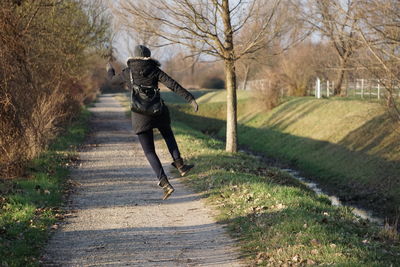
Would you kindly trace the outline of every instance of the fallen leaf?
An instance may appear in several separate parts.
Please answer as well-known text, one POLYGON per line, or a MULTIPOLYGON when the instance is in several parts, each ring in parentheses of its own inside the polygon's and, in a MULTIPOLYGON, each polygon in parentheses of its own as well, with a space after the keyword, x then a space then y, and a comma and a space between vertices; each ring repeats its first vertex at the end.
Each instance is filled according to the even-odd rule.
POLYGON ((286 206, 280 203, 276 205, 276 209, 281 210, 286 208, 286 206))
POLYGON ((315 261, 311 260, 312 259, 307 259, 306 264, 309 265, 315 265, 316 264, 315 261))

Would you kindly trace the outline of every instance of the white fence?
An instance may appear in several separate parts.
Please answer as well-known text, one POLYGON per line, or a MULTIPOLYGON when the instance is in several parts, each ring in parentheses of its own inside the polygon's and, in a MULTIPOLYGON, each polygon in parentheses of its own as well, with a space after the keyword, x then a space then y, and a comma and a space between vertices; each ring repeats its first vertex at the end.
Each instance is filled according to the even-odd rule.
MULTIPOLYGON (((343 81, 342 86, 342 90, 344 90, 344 95, 351 97, 357 97, 370 99, 375 98, 380 99, 386 95, 387 93, 386 89, 379 83, 379 80, 373 79, 356 79, 351 81, 343 81)), ((327 80, 322 80, 317 78, 315 82, 314 86, 311 85, 312 90, 309 91, 309 95, 313 95, 317 98, 330 97, 334 95, 335 82, 327 80)), ((247 81, 245 87, 243 81, 238 83, 238 89, 243 90, 270 90, 272 85, 270 80, 264 79, 259 80, 255 80, 247 81)), ((400 97, 400 85, 394 91, 396 96, 400 97)), ((281 95, 284 95, 283 89, 281 89, 281 95)))
MULTIPOLYGON (((379 99, 385 96, 387 92, 378 80, 370 79, 356 79, 352 81, 344 81, 342 87, 346 96, 350 97, 371 98, 375 98, 379 99)), ((334 87, 334 82, 328 81, 330 80, 323 81, 317 77, 315 84, 314 94, 316 98, 329 97, 333 95, 334 87)), ((398 86, 394 89, 396 96, 400 97, 400 87, 398 86)))
POLYGON ((243 81, 238 83, 238 89, 243 90, 265 90, 271 87, 271 81, 266 79, 262 79, 258 80, 255 80, 247 81, 245 85, 243 81))
MULTIPOLYGON (((244 90, 248 91, 255 90, 267 91, 276 88, 272 88, 272 84, 271 80, 263 79, 258 79, 260 80, 255 80, 247 81, 245 85, 243 81, 238 83, 238 87, 236 87, 240 90, 244 90)), ((282 89, 281 87, 279 93, 281 97, 285 95, 283 87, 282 89)))

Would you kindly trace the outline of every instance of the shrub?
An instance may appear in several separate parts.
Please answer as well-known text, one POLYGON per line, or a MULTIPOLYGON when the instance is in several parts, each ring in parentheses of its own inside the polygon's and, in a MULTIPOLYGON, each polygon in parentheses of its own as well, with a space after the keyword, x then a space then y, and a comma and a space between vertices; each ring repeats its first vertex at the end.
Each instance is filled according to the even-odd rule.
POLYGON ((95 69, 90 61, 97 53, 95 47, 100 47, 105 41, 108 26, 105 20, 98 16, 91 16, 98 11, 90 9, 79 2, 71 0, 61 1, 46 0, 40 1, 22 1, 2 0, 0 4, 0 27, 2 31, 0 38, 0 106, 0 171, 4 177, 14 177, 22 174, 25 162, 38 155, 58 131, 60 125, 74 117, 86 99, 92 99, 94 92, 99 89, 91 72, 95 69))

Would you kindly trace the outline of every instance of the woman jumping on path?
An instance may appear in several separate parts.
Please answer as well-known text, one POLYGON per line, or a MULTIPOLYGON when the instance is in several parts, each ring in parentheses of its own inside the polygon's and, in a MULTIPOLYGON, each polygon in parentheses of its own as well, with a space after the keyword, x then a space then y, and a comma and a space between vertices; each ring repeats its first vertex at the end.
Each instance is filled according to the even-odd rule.
MULTIPOLYGON (((159 180, 158 185, 163 188, 164 193, 163 200, 167 199, 175 190, 169 182, 159 159, 155 151, 153 129, 157 128, 166 142, 169 151, 172 157, 173 161, 172 165, 177 168, 182 177, 195 165, 186 165, 181 157, 175 138, 170 125, 171 122, 168 108, 165 104, 160 115, 144 115, 136 112, 132 112, 132 124, 134 132, 138 135, 138 138, 146 157, 159 180)), ((198 106, 193 95, 185 89, 160 69, 160 63, 156 60, 151 58, 151 51, 146 47, 142 45, 137 45, 134 50, 134 57, 128 59, 126 68, 119 74, 115 76, 115 71, 109 62, 107 65, 107 72, 108 78, 113 85, 121 85, 126 83, 132 91, 133 85, 147 87, 158 88, 158 82, 161 82, 171 90, 184 98, 187 102, 191 104, 196 112, 198 111, 198 106)), ((159 90, 155 92, 159 95, 159 90)))

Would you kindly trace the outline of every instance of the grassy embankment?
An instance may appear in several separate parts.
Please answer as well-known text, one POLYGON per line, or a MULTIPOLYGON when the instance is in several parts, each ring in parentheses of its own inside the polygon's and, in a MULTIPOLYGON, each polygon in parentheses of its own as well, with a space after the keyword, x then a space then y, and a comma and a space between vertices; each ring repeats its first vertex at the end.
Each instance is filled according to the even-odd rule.
MULTIPOLYGON (((343 200, 372 209, 380 216, 395 218, 399 215, 400 195, 400 129, 395 127, 385 113, 383 107, 377 103, 359 100, 298 98, 290 100, 270 112, 259 112, 251 99, 241 96, 238 101, 239 119, 239 142, 253 150, 278 159, 302 171, 304 175, 313 178, 326 190, 337 195, 343 200)), ((224 92, 206 94, 198 99, 200 107, 199 113, 194 114, 190 107, 185 105, 171 105, 170 109, 174 118, 196 129, 208 134, 214 134, 220 137, 225 137, 225 113, 224 92)), ((171 94, 165 97, 172 103, 175 99, 171 94)))
POLYGON ((63 195, 69 191, 67 184, 70 182, 66 180, 69 172, 67 166, 73 164, 76 158, 76 148, 83 140, 88 129, 87 122, 89 115, 89 111, 84 111, 77 120, 76 120, 67 128, 65 132, 54 141, 47 151, 43 153, 36 159, 31 162, 27 172, 27 177, 14 180, 0 180, 0 261, 0 266, 39 266, 39 257, 42 249, 50 234, 50 229, 57 229, 56 221, 62 219, 63 215, 59 208, 63 201, 63 195))
MULTIPOLYGON (((187 184, 202 194, 210 204, 215 205, 219 211, 218 221, 227 224, 231 234, 238 239, 243 254, 249 265, 290 266, 321 265, 335 264, 341 266, 395 266, 400 264, 399 241, 397 235, 390 231, 380 230, 376 226, 354 216, 348 208, 331 206, 327 198, 317 195, 289 176, 276 169, 267 167, 256 159, 243 153, 232 156, 224 151, 223 142, 212 138, 180 122, 174 122, 174 130, 182 153, 188 161, 196 163, 196 167, 186 179, 187 184)), ((199 124, 208 123, 207 119, 193 122, 199 124)), ((167 95, 166 100, 171 101, 167 95)))
POLYGON ((187 184, 201 192, 208 201, 219 209, 219 221, 227 224, 231 234, 239 240, 243 255, 250 265, 254 264, 272 266, 295 266, 335 264, 341 266, 395 266, 400 264, 400 247, 398 237, 390 231, 381 230, 365 221, 354 216, 349 209, 331 206, 329 200, 312 192, 289 176, 273 168, 265 167, 263 163, 252 157, 242 153, 234 156, 224 151, 223 142, 211 138, 181 123, 175 123, 174 128, 182 153, 191 162, 196 162, 196 168, 186 179, 187 184))

